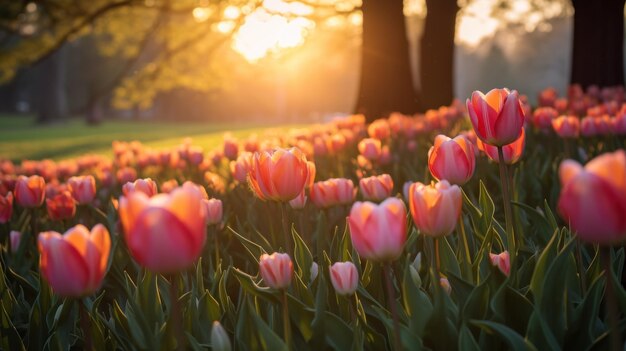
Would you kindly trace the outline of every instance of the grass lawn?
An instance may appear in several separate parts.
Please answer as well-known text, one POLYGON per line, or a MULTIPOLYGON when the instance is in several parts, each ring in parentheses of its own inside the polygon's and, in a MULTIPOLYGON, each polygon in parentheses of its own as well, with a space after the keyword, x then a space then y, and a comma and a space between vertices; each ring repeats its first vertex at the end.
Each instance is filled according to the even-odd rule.
POLYGON ((47 158, 58 160, 75 157, 86 153, 111 154, 111 142, 115 140, 127 141, 138 140, 148 146, 156 149, 170 147, 178 144, 186 137, 193 137, 193 144, 201 146, 206 150, 219 146, 223 140, 223 134, 227 131, 231 131, 236 138, 244 138, 256 132, 261 137, 268 128, 276 128, 280 130, 286 130, 292 127, 299 127, 294 125, 265 125, 258 123, 221 123, 181 122, 127 121, 106 121, 98 126, 87 126, 83 120, 76 119, 60 124, 39 126, 34 123, 34 119, 26 116, 0 116, 0 159, 9 159, 15 161, 26 159, 37 160, 47 158))

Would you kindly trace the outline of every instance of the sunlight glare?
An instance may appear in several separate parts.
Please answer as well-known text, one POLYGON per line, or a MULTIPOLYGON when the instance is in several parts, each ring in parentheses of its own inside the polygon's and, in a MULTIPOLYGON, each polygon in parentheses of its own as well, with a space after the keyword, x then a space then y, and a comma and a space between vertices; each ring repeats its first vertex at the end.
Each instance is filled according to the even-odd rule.
POLYGON ((206 21, 210 17, 212 13, 212 9, 208 7, 197 7, 193 9, 192 14, 194 18, 197 22, 202 22, 206 21))

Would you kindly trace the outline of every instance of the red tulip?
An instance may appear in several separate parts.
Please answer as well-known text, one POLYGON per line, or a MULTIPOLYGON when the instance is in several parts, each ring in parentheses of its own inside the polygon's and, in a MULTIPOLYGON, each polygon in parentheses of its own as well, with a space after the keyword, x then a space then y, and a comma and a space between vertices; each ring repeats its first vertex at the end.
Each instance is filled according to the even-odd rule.
POLYGON ((92 294, 101 286, 105 273, 109 257, 111 243, 108 230, 102 224, 98 224, 90 231, 84 226, 80 224, 68 230, 62 235, 53 231, 39 233, 38 246, 40 257, 40 266, 41 274, 50 285, 56 294, 66 297, 79 297, 92 294))
POLYGON ((520 137, 524 123, 524 112, 516 91, 509 92, 507 89, 493 89, 485 95, 479 91, 473 91, 471 98, 466 103, 471 122, 478 137, 484 142, 490 145, 497 146, 501 146, 510 144, 520 137))
MULTIPOLYGON (((522 133, 518 139, 512 143, 507 145, 503 146, 503 152, 504 160, 505 164, 513 164, 517 162, 522 156, 524 151, 525 145, 525 132, 522 128, 522 133)), ((478 140, 478 148, 483 151, 492 160, 499 163, 499 156, 497 147, 486 144, 478 140)))
POLYGON ((150 198, 141 192, 132 192, 127 197, 121 196, 119 203, 119 213, 125 236, 126 242, 132 255, 138 263, 155 272, 162 273, 172 273, 188 268, 198 259, 206 240, 206 232, 207 214, 205 206, 202 202, 203 196, 197 186, 192 183, 187 183, 168 194, 158 194, 150 198))
POLYGON ((381 201, 391 196, 391 192, 393 191, 393 181, 390 175, 385 174, 378 176, 374 176, 366 178, 362 178, 359 183, 359 187, 363 196, 365 200, 377 201, 381 201))
POLYGON ((583 167, 574 160, 566 160, 561 163, 559 170, 559 174, 562 187, 558 204, 559 212, 581 239, 588 242, 609 245, 623 241, 626 237, 626 153, 623 149, 615 152, 602 154, 592 160, 583 167))
POLYGON ((425 185, 419 182, 412 184, 409 190, 409 198, 410 210, 416 227, 424 234, 434 237, 438 237, 448 235, 453 231, 460 218, 462 206, 462 194, 460 188, 455 185, 451 185, 445 180, 432 185, 425 185))
POLYGON ((29 177, 19 176, 15 186, 15 196, 17 203, 24 207, 29 208, 38 207, 42 205, 45 197, 45 182, 43 178, 35 175, 29 177))
POLYGON ((158 193, 157 186, 156 182, 155 182, 150 178, 146 178, 144 179, 138 179, 133 182, 128 182, 122 187, 122 191, 124 196, 128 196, 131 192, 138 191, 142 192, 148 196, 148 197, 152 197, 158 193))
POLYGON ((352 262, 348 261, 346 262, 336 262, 329 268, 330 272, 331 282, 336 292, 341 295, 350 295, 354 293, 357 289, 358 283, 359 278, 357 268, 352 262))
POLYGON ((68 219, 73 218, 76 212, 76 204, 72 196, 69 191, 63 191, 50 198, 46 198, 46 207, 48 215, 51 220, 64 220, 68 219))
POLYGON ((552 121, 552 126, 556 134, 563 138, 578 138, 580 131, 580 119, 575 116, 560 116, 553 120, 552 121))
POLYGON ((491 253, 489 254, 490 258, 491 264, 499 269, 504 275, 509 276, 510 274, 510 256, 508 251, 503 251, 503 252, 499 254, 495 254, 491 253))
POLYGON ((452 139, 444 135, 438 135, 435 139, 434 146, 429 149, 428 156, 428 163, 431 174, 438 180, 444 179, 453 184, 463 185, 472 177, 475 167, 475 158, 474 149, 471 143, 464 136, 460 135, 452 139))
POLYGON ((371 202, 356 202, 352 207, 348 220, 351 238, 354 247, 361 257, 372 260, 379 261, 387 261, 397 259, 402 252, 407 237, 406 218, 406 209, 403 202, 396 198, 389 198, 378 205, 371 202))
POLYGON ((344 205, 352 203, 354 200, 356 193, 352 180, 340 178, 335 178, 324 181, 316 182, 311 189, 310 193, 311 201, 319 208, 326 208, 338 205, 344 205))
POLYGON ((270 200, 287 202, 293 199, 299 195, 305 187, 309 178, 309 166, 303 153, 297 148, 289 149, 276 149, 270 152, 266 151, 256 153, 252 159, 252 165, 249 175, 249 180, 251 187, 257 196, 263 200, 270 200))
POLYGON ((286 288, 290 285, 293 273, 293 265, 291 259, 287 253, 276 253, 276 252, 271 255, 265 254, 261 255, 259 262, 259 270, 265 284, 269 287, 276 289, 282 289, 286 288))
POLYGON ((4 196, 0 195, 0 223, 6 223, 10 221, 13 211, 13 196, 11 192, 9 192, 4 196))

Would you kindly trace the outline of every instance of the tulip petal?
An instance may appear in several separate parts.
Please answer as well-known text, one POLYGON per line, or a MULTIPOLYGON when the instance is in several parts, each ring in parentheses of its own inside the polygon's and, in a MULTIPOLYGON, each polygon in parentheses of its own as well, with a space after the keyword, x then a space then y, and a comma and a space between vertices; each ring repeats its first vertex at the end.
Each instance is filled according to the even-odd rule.
POLYGON ((44 277, 49 283, 53 290, 59 295, 69 297, 79 297, 83 295, 86 290, 89 279, 89 274, 86 262, 74 246, 64 240, 61 234, 54 232, 44 232, 39 234, 38 242, 40 254, 40 269, 44 277))

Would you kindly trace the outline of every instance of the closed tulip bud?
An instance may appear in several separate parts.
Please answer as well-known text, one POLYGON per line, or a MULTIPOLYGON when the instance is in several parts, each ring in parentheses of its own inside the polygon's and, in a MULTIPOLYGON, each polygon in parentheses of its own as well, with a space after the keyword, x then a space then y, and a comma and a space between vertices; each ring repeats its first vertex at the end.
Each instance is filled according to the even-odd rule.
POLYGON ((46 198, 46 207, 48 215, 51 220, 64 220, 68 219, 73 218, 76 212, 76 204, 72 196, 69 191, 64 191, 57 194, 51 198, 46 198))
POLYGON ((335 178, 324 181, 316 182, 311 189, 311 201, 319 208, 326 208, 338 205, 344 205, 352 203, 356 195, 356 190, 352 181, 348 179, 338 178, 335 178))
POLYGON ((420 230, 423 234, 434 237, 438 237, 449 235, 454 229, 461 215, 462 203, 462 194, 460 188, 455 185, 450 185, 445 179, 433 185, 425 185, 419 182, 412 184, 409 193, 409 199, 410 209, 416 228, 420 230))
POLYGON ((382 151, 382 146, 380 140, 372 138, 365 138, 358 143, 358 149, 361 155, 370 161, 376 161, 380 158, 382 151))
POLYGON ((560 116, 553 120, 552 121, 552 126, 554 130, 557 135, 563 138, 578 138, 580 131, 580 119, 575 116, 560 116))
POLYGON ((15 254, 18 250, 21 242, 22 233, 18 231, 12 230, 10 233, 10 238, 11 252, 15 254))
POLYGON ((231 351, 231 343, 228 334, 222 326, 219 321, 214 321, 211 331, 211 349, 215 351, 231 351))
POLYGON ((368 135, 373 138, 380 140, 385 140, 389 138, 391 133, 390 127, 387 119, 379 119, 374 121, 369 125, 367 129, 368 131, 368 135))
POLYGON ((306 205, 307 199, 304 189, 297 197, 289 201, 289 204, 292 209, 297 210, 303 209, 306 205))
POLYGON ((75 200, 80 204, 88 204, 92 202, 95 196, 96 192, 95 178, 90 175, 86 176, 76 176, 69 178, 68 183, 69 188, 75 200))
POLYGON ((353 294, 356 290, 358 285, 358 272, 356 267, 351 261, 339 262, 334 263, 330 268, 329 266, 331 282, 337 294, 342 295, 349 295, 353 294))
POLYGON ((119 213, 127 245, 131 253, 137 262, 148 269, 158 273, 173 273, 190 267, 198 258, 202 251, 206 238, 207 211, 202 201, 203 196, 198 186, 191 183, 187 183, 168 194, 158 194, 150 198, 142 192, 131 192, 127 197, 121 196, 119 203, 119 213))
POLYGON ((207 225, 220 224, 222 220, 223 216, 223 205, 221 200, 217 199, 202 199, 203 203, 206 209, 207 215, 207 225))
POLYGON ((556 118, 558 114, 557 110, 551 107, 542 107, 535 110, 533 116, 532 122, 537 129, 548 130, 552 128, 552 121, 556 118))
POLYGON ((583 241, 605 245, 609 245, 623 241, 626 237, 626 153, 623 149, 615 152, 602 154, 586 164, 584 168, 574 160, 566 160, 561 163, 559 170, 559 175, 562 188, 558 203, 558 211, 565 220, 583 241))
POLYGON ((279 148, 272 151, 265 151, 255 154, 252 160, 252 165, 249 175, 249 182, 251 187, 254 192, 260 199, 287 202, 295 198, 303 191, 309 179, 309 166, 305 156, 298 148, 284 149, 279 148))
POLYGON ((503 253, 497 254, 490 253, 489 255, 490 259, 492 265, 498 268, 505 276, 509 276, 510 274, 510 256, 508 251, 504 251, 503 253))
POLYGON ((40 233, 38 237, 38 247, 40 255, 40 272, 56 294, 65 297, 80 297, 92 294, 100 288, 104 277, 109 257, 111 243, 108 230, 102 224, 98 224, 90 231, 84 226, 80 224, 71 228, 62 235, 52 231, 40 233))
POLYGON ((466 103, 472 125, 479 139, 490 145, 497 146, 501 146, 510 144, 520 137, 524 123, 524 112, 516 91, 511 92, 506 89, 494 89, 485 94, 479 91, 473 91, 471 98, 466 103))
MULTIPOLYGON (((517 163, 522 156, 525 146, 525 132, 523 131, 519 139, 512 143, 507 145, 503 146, 503 155, 505 164, 511 165, 517 163)), ((478 143, 479 149, 485 152, 486 155, 492 160, 499 163, 499 155, 497 147, 489 145, 484 143, 479 140, 478 143)))
POLYGON ((237 157, 236 161, 231 161, 230 165, 231 173, 234 179, 241 183, 246 183, 247 179, 247 175, 251 168, 251 162, 252 154, 248 152, 243 152, 237 157))
POLYGON ((223 152, 224 156, 230 160, 233 160, 237 159, 239 151, 239 145, 236 140, 232 138, 233 137, 229 135, 225 135, 224 139, 223 148, 223 152))
POLYGON ((187 159, 192 165, 196 166, 200 165, 203 161, 204 160, 204 156, 203 149, 200 147, 194 146, 190 146, 188 150, 187 151, 187 159))
POLYGON ((128 196, 132 192, 139 191, 145 194, 149 197, 155 196, 158 192, 157 188, 157 184, 150 178, 146 178, 144 179, 138 179, 133 182, 129 182, 125 184, 122 188, 122 193, 123 191, 124 196, 128 196))
POLYGON ((133 182, 136 178, 137 180, 137 173, 135 169, 130 167, 126 167, 119 169, 116 173, 116 177, 119 184, 124 184, 128 182, 133 182))
POLYGON ((362 178, 359 183, 359 187, 364 199, 372 201, 381 201, 391 196, 393 189, 393 181, 390 175, 385 174, 378 176, 373 176, 366 178, 362 178))
POLYGON ((178 187, 178 181, 175 179, 171 179, 167 181, 166 181, 161 184, 161 191, 164 193, 169 193, 173 190, 178 187))
POLYGON ((463 185, 472 177, 475 167, 475 156, 473 146, 464 136, 460 135, 452 139, 444 135, 438 135, 435 139, 434 146, 429 149, 428 156, 428 163, 431 174, 438 180, 444 179, 453 184, 463 185))
POLYGON ((348 220, 351 238, 354 247, 361 257, 376 261, 388 261, 397 259, 402 252, 407 237, 406 218, 406 209, 404 203, 400 200, 396 198, 389 198, 378 205, 371 202, 356 202, 352 207, 348 220))
POLYGON ((6 223, 10 221, 13 211, 13 194, 9 191, 5 196, 0 195, 0 223, 6 223))
POLYGON ((440 280, 440 285, 446 294, 450 295, 452 291, 452 288, 450 284, 448 279, 444 277, 441 277, 440 280))
POLYGON ((337 153, 342 152, 346 145, 346 139, 344 135, 339 133, 335 133, 329 138, 327 142, 328 146, 328 149, 332 151, 333 153, 337 153))
POLYGON ((293 265, 291 259, 287 253, 276 253, 276 252, 271 255, 265 254, 260 257, 259 264, 260 273, 266 285, 271 288, 278 289, 283 289, 288 287, 291 282, 293 271, 293 265))
POLYGON ((312 282, 317 278, 319 271, 319 267, 317 263, 313 261, 310 270, 310 281, 312 282))
POLYGON ((15 187, 15 196, 17 203, 26 208, 34 208, 42 205, 45 197, 45 181, 42 177, 35 175, 29 177, 23 176, 18 177, 15 187))

